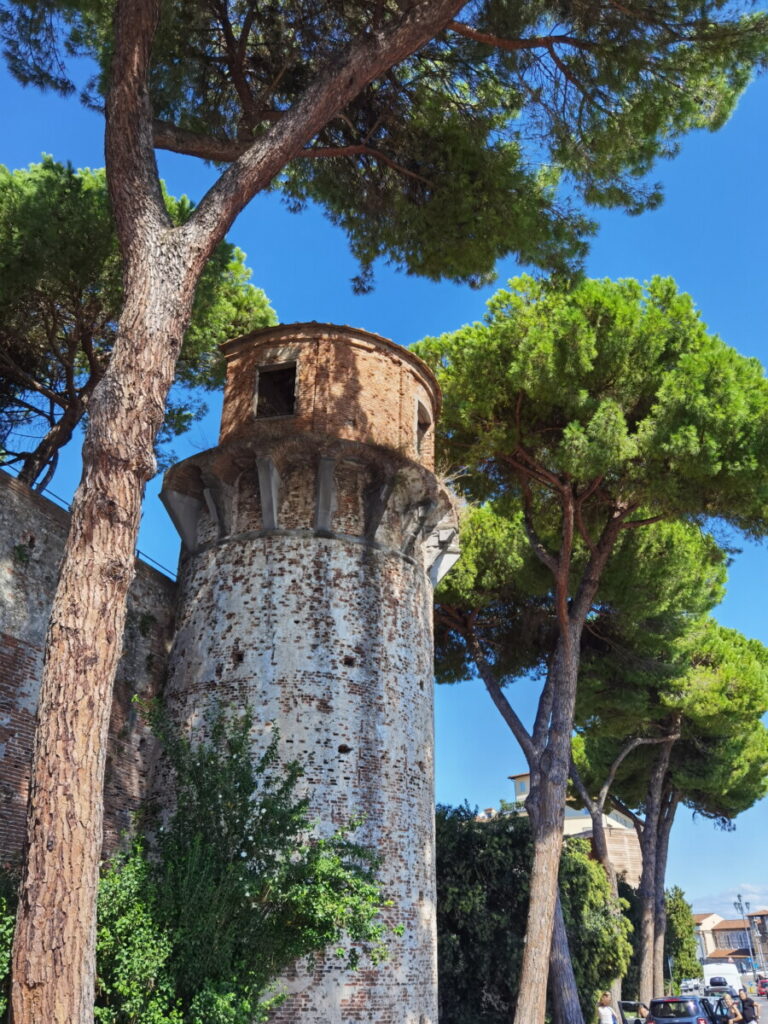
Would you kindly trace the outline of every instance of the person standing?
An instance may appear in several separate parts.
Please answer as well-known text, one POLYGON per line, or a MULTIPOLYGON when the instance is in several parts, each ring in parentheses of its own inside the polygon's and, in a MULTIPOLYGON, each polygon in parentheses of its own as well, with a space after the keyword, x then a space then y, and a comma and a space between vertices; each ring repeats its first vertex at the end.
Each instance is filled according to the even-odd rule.
POLYGON ((741 1004, 741 1012, 745 1024, 752 1024, 752 1022, 759 1021, 759 1005, 749 996, 744 988, 739 988, 739 997, 741 1004))
POLYGON ((729 1023, 730 1024, 738 1024, 744 1019, 738 1005, 734 1000, 730 994, 725 994, 723 998, 729 1023))
POLYGON ((611 996, 609 992, 603 992, 599 999, 597 1008, 598 1016, 598 1024, 618 1024, 618 1019, 616 1014, 611 1005, 611 996))

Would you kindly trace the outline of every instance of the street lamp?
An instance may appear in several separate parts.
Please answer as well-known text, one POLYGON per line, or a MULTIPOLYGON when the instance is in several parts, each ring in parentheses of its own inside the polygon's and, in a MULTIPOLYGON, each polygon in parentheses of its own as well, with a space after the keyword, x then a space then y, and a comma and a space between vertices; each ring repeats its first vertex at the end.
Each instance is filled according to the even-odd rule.
POLYGON ((754 953, 752 942, 751 927, 747 917, 750 907, 749 901, 743 902, 741 894, 737 894, 737 898, 733 904, 735 909, 741 916, 746 926, 748 945, 753 973, 758 966, 754 953))

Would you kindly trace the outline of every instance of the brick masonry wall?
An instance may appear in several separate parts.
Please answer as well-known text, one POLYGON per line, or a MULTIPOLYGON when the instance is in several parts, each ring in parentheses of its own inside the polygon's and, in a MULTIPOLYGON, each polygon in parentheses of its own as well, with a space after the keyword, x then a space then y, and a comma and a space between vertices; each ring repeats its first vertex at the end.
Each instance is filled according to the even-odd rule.
POLYGON ((284 325, 264 329, 224 345, 228 367, 220 443, 252 435, 254 398, 259 366, 296 363, 296 415, 258 423, 266 431, 270 423, 281 435, 313 433, 392 448, 432 469, 434 465, 434 423, 439 413, 441 397, 438 383, 427 366, 409 351, 381 337, 360 330, 313 323, 284 325), (431 425, 417 447, 417 422, 420 403, 431 425))
POLYGON ((342 971, 332 957, 318 965, 313 976, 301 971, 287 983, 293 995, 273 1019, 281 1023, 344 1024, 354 1021, 374 1021, 378 1024, 433 1024, 436 1020, 434 885, 431 588, 422 567, 393 553, 376 551, 341 539, 273 534, 253 539, 235 535, 189 559, 183 577, 178 628, 166 698, 174 716, 194 732, 204 730, 207 717, 216 709, 251 707, 254 718, 254 753, 259 755, 278 729, 283 760, 299 759, 306 773, 302 784, 324 832, 363 814, 368 819, 356 838, 378 850, 383 858, 381 875, 386 897, 394 902, 384 913, 387 925, 404 924, 403 937, 390 936, 390 960, 361 974, 342 971))
MULTIPOLYGON (((46 629, 69 520, 67 512, 0 471, 0 863, 18 863, 24 840, 27 788, 46 629)), ((113 850, 130 822, 130 815, 140 802, 153 761, 152 741, 138 717, 132 698, 136 692, 149 696, 158 692, 163 682, 171 636, 176 583, 142 563, 137 563, 137 574, 131 589, 123 654, 116 677, 105 782, 105 853, 113 850)))

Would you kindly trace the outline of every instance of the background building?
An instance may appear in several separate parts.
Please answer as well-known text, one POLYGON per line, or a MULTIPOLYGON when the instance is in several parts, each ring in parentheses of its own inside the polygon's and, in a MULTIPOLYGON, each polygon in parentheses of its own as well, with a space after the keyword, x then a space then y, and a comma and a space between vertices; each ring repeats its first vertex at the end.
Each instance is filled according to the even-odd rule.
MULTIPOLYGON (((632 887, 639 886, 642 869, 642 861, 640 845, 634 824, 627 816, 616 810, 612 810, 602 816, 609 856, 616 874, 632 887)), ((592 840, 592 824, 589 812, 584 808, 578 808, 570 803, 566 805, 564 823, 564 836, 592 840)), ((530 776, 528 772, 510 776, 513 783, 516 802, 520 805, 521 813, 525 813, 523 805, 530 788, 530 776)))

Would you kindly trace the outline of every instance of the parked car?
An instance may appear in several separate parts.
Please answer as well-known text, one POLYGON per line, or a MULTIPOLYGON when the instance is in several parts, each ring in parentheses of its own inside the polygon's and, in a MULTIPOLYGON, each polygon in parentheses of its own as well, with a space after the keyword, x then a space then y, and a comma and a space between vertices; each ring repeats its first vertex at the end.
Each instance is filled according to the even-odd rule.
POLYGON ((757 995, 764 997, 768 996, 768 978, 760 978, 757 982, 757 995))
POLYGON ((683 994, 700 991, 702 979, 698 978, 691 978, 689 979, 683 979, 680 984, 681 992, 683 994))
POLYGON ((644 1024, 726 1024, 728 1018, 723 999, 714 1000, 704 997, 685 995, 687 996, 670 996, 651 1000, 649 1014, 644 1024))

